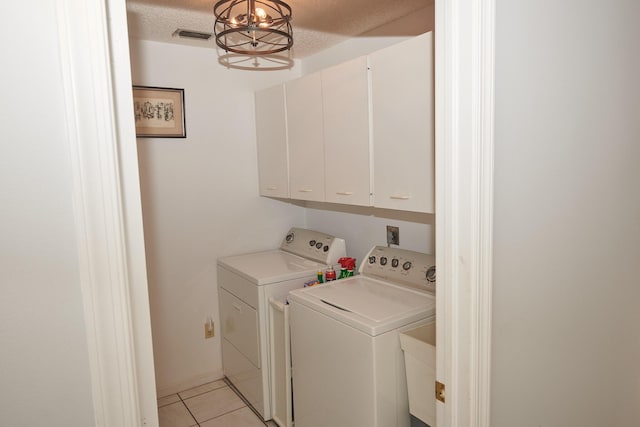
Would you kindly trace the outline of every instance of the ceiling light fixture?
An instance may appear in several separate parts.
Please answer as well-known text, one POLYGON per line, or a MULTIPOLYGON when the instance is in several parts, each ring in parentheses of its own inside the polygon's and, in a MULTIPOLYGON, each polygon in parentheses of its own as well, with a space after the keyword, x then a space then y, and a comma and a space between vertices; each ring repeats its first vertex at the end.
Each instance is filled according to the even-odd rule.
POLYGON ((219 0, 214 7, 215 22, 214 29, 216 44, 227 52, 248 55, 267 55, 290 49, 293 44, 293 38, 291 22, 291 7, 281 0, 219 0))

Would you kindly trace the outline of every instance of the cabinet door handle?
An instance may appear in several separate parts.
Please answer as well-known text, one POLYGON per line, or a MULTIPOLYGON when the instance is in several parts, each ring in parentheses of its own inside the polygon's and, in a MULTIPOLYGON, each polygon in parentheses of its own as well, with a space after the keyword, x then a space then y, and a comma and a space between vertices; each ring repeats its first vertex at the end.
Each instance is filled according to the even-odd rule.
POLYGON ((270 190, 277 190, 277 187, 275 186, 269 186, 265 189, 270 190))
POLYGON ((306 192, 306 193, 314 191, 311 189, 300 189, 297 191, 302 192, 306 192))
POLYGON ((336 192, 337 195, 341 195, 348 196, 353 195, 353 192, 346 191, 344 192, 336 192))
POLYGON ((390 199, 399 200, 406 200, 410 199, 410 196, 404 195, 394 195, 390 196, 390 199))

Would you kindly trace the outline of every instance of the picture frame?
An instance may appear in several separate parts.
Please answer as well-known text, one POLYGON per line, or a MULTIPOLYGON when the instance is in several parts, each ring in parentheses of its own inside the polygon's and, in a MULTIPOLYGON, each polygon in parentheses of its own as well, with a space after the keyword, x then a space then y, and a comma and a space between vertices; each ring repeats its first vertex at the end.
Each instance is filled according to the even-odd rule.
POLYGON ((184 89, 141 86, 133 86, 133 97, 136 137, 143 138, 186 138, 186 133, 184 99, 184 89))

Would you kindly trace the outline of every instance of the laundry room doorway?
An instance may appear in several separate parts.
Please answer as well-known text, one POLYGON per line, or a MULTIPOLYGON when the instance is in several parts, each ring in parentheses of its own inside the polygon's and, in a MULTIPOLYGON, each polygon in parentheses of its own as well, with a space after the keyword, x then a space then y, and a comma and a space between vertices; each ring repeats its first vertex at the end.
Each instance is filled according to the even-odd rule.
MULTIPOLYGON (((446 403, 438 406, 438 425, 442 427, 488 426, 489 402, 491 259, 493 104, 493 1, 436 0, 436 57, 437 247, 439 277, 438 308, 438 380, 446 386, 446 403)), ((146 412, 155 412, 155 383, 147 364, 152 351, 148 312, 137 303, 146 291, 144 249, 140 240, 142 225, 132 210, 140 196, 136 167, 135 137, 131 115, 131 97, 125 95, 132 82, 125 65, 127 54, 120 39, 126 36, 126 11, 122 1, 108 0, 106 9, 93 0, 84 8, 72 8, 73 2, 59 0, 61 27, 73 33, 74 23, 97 22, 93 36, 87 43, 69 43, 63 65, 75 88, 64 95, 76 111, 96 111, 103 114, 94 129, 101 129, 99 144, 74 144, 70 149, 80 172, 71 178, 80 190, 77 202, 84 207, 83 216, 77 219, 79 229, 85 228, 89 237, 94 231, 115 237, 111 253, 87 253, 86 277, 110 276, 117 279, 116 293, 103 296, 101 283, 91 283, 85 291, 94 292, 93 298, 84 299, 85 312, 91 315, 93 324, 86 327, 94 364, 92 375, 97 421, 108 426, 110 420, 125 420, 121 425, 137 425, 146 412), (73 59, 90 55, 90 72, 73 59), (97 85, 95 75, 113 84, 113 89, 97 85), (117 399, 108 398, 112 389, 121 390, 117 399), (112 352, 113 342, 118 343, 119 355, 112 352), (100 40, 109 41, 99 50, 100 40)), ((70 128, 81 137, 86 135, 88 123, 77 120, 70 128)))

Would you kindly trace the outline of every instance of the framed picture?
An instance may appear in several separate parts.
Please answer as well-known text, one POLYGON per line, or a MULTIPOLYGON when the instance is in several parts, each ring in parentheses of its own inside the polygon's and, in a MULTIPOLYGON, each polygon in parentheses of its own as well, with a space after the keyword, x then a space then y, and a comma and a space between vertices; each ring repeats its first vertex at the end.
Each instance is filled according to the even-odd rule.
POLYGON ((184 89, 165 88, 138 86, 133 86, 133 98, 135 119, 136 137, 171 138, 186 138, 184 102, 184 89))

